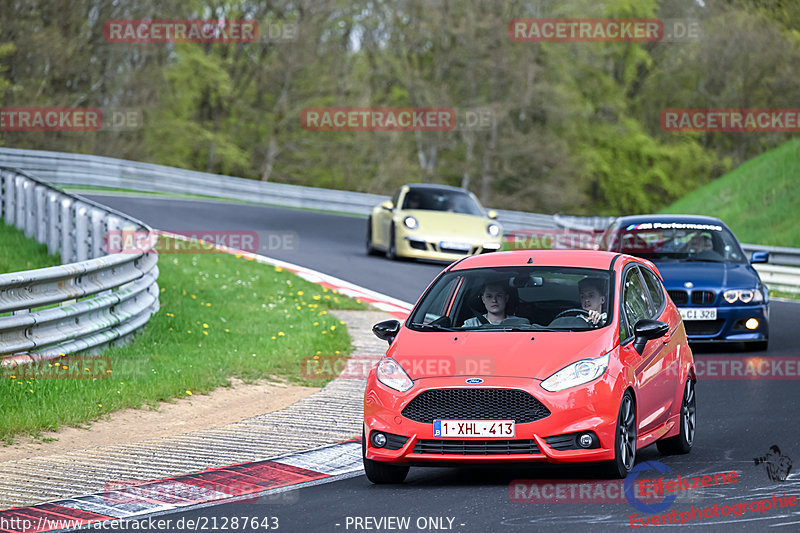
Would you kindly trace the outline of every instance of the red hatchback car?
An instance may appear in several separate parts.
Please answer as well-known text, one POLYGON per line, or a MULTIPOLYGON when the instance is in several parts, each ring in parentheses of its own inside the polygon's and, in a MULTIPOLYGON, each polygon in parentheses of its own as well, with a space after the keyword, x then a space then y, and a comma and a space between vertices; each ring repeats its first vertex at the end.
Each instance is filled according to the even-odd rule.
POLYGON ((404 324, 391 320, 374 325, 374 334, 390 343, 389 350, 369 374, 364 403, 363 463, 366 475, 374 483, 398 483, 404 480, 411 466, 522 462, 607 462, 611 477, 624 477, 634 465, 637 450, 656 442, 661 453, 689 453, 695 437, 695 379, 693 358, 679 312, 666 293, 656 267, 646 260, 616 253, 574 250, 533 252, 517 251, 470 257, 449 265, 428 287, 404 324))

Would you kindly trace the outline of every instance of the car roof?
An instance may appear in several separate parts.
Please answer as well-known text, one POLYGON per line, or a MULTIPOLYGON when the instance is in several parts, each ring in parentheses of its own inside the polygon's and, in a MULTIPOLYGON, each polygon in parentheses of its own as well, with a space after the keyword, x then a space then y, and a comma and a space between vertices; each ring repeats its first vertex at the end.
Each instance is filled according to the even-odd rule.
POLYGON ((611 265, 615 257, 619 256, 631 260, 635 258, 612 252, 588 250, 518 250, 516 251, 496 252, 468 257, 452 265, 450 269, 455 270, 509 266, 554 266, 592 268, 607 270, 611 265))
POLYGON ((662 214, 650 214, 646 215, 637 215, 618 217, 614 223, 627 224, 635 224, 651 222, 672 223, 687 223, 710 224, 722 225, 727 228, 723 221, 717 218, 708 216, 700 215, 663 214, 662 214))
POLYGON ((410 183, 403 186, 415 190, 447 190, 455 192, 468 193, 470 192, 466 189, 462 188, 448 185, 432 184, 428 183, 410 183))

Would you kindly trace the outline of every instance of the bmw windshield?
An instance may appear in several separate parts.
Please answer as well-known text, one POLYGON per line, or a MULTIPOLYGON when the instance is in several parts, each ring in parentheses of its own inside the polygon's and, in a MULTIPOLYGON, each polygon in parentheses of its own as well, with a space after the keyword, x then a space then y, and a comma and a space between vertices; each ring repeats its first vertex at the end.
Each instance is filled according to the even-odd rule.
POLYGON ((611 249, 650 260, 654 262, 677 261, 721 262, 745 263, 746 258, 735 237, 724 227, 716 224, 694 223, 663 223, 654 222, 648 223, 634 224, 618 229, 613 236, 616 242, 611 243, 611 249))

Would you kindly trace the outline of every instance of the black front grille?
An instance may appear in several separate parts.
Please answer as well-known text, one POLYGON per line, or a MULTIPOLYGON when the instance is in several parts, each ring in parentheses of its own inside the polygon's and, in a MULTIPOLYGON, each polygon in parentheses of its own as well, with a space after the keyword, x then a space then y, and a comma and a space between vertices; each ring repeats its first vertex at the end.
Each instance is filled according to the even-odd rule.
POLYGON ((421 439, 416 442, 413 452, 419 454, 462 455, 501 455, 524 454, 536 454, 540 453, 537 445, 534 439, 522 440, 433 440, 421 439))
POLYGON ((409 246, 414 249, 421 250, 427 250, 427 246, 426 242, 423 241, 409 240, 409 246))
POLYGON ((724 319, 716 319, 718 320, 698 321, 684 321, 685 328, 687 335, 691 336, 694 335, 713 335, 718 333, 724 324, 724 319))
POLYGON ((715 293, 711 291, 693 291, 691 294, 691 303, 694 305, 709 305, 713 303, 715 299, 715 293))
POLYGON ((688 304, 688 300, 689 301, 687 292, 682 290, 669 290, 668 293, 670 297, 673 301, 676 306, 680 306, 688 304))
POLYGON ((514 389, 471 388, 427 389, 415 397, 405 408, 402 413, 406 418, 423 423, 431 423, 435 420, 513 420, 517 423, 531 422, 550 416, 550 411, 540 402, 526 391, 514 389))

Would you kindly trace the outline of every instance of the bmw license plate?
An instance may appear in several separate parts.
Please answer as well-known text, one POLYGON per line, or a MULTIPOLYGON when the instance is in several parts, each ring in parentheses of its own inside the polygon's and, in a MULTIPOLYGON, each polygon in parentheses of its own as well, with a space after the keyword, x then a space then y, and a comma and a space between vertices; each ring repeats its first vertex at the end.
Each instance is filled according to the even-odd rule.
POLYGON ((469 243, 446 241, 440 241, 440 249, 446 249, 457 250, 467 252, 471 249, 471 245, 469 243))
POLYGON ((717 308, 679 308, 680 314, 683 320, 689 321, 704 320, 717 320, 717 308))
POLYGON ((515 420, 434 420, 434 437, 488 437, 509 438, 515 436, 515 420))

